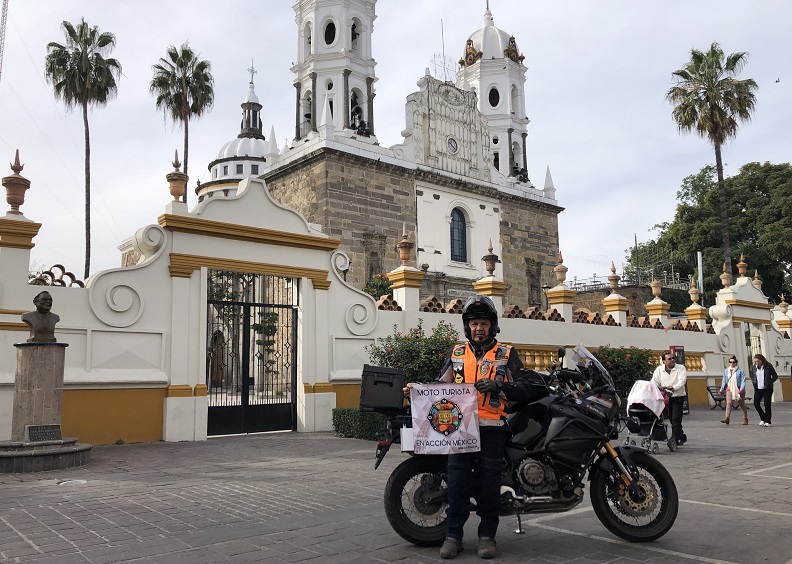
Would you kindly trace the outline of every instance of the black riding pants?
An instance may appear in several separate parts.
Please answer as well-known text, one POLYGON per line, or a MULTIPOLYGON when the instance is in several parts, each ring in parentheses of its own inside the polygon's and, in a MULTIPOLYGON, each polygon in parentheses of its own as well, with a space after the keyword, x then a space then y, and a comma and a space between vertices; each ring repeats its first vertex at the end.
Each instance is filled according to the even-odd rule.
POLYGON ((506 433, 499 429, 482 427, 480 432, 481 442, 481 452, 477 453, 448 455, 448 484, 447 537, 459 540, 463 539, 463 528, 470 514, 469 501, 474 492, 472 486, 478 486, 477 514, 481 517, 477 536, 494 538, 499 524, 499 510, 501 475, 506 433), (477 472, 477 484, 473 484, 472 473, 475 463, 477 472))

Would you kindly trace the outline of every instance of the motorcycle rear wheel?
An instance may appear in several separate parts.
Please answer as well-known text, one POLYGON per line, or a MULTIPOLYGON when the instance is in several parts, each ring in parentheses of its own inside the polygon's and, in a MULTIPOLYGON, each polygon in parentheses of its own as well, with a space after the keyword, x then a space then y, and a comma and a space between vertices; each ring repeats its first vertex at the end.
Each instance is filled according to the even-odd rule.
POLYGON ((593 508, 600 521, 613 534, 630 542, 649 542, 661 537, 673 526, 678 512, 678 493, 672 477, 661 463, 643 451, 630 455, 640 474, 638 485, 646 493, 645 500, 635 500, 626 492, 620 496, 618 479, 602 467, 598 469, 592 480, 590 495, 593 508))
POLYGON ((443 543, 446 532, 446 501, 430 501, 428 495, 438 493, 447 488, 445 459, 439 458, 418 456, 409 458, 397 466, 390 476, 385 489, 384 501, 386 517, 396 533, 409 542, 418 546, 438 546, 443 543))

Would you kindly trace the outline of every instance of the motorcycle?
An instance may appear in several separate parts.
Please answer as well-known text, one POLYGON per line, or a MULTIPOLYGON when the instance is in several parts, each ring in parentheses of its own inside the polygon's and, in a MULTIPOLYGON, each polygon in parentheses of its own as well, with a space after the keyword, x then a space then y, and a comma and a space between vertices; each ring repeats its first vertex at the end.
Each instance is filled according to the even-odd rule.
MULTIPOLYGON (((625 426, 640 430, 639 419, 618 413, 621 402, 609 373, 590 352, 579 344, 574 350, 574 370, 562 366, 566 351, 562 348, 548 375, 528 370, 525 374, 531 382, 532 398, 527 402, 510 404, 506 422, 510 435, 506 443, 500 492, 500 516, 516 515, 518 522, 517 533, 523 533, 521 515, 536 513, 558 513, 571 510, 582 502, 587 474, 590 485, 590 498, 596 516, 611 533, 629 542, 648 542, 660 538, 672 528, 678 512, 678 493, 672 477, 662 464, 642 447, 631 445, 612 446, 625 426)), ((444 541, 446 529, 447 483, 447 456, 412 454, 395 468, 388 479, 384 497, 385 513, 392 528, 404 539, 418 546, 438 546, 444 541)), ((399 413, 390 412, 387 428, 378 435, 375 469, 379 466, 392 445, 401 443, 401 431, 412 426, 408 407, 399 413)), ((471 498, 479 497, 474 490, 471 498)))

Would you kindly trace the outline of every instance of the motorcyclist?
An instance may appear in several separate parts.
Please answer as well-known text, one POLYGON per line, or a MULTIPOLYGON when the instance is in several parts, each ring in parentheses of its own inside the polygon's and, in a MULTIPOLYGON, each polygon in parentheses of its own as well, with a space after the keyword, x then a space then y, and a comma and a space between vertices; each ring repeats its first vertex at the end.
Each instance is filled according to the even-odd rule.
POLYGON ((495 337, 499 332, 497 309, 491 299, 482 295, 474 295, 467 300, 463 308, 462 317, 467 343, 455 345, 448 353, 436 381, 447 383, 473 383, 478 393, 481 452, 448 455, 448 498, 446 539, 441 548, 440 557, 446 559, 455 558, 463 549, 463 527, 469 516, 469 491, 473 464, 478 463, 479 496, 476 513, 480 516, 478 554, 480 558, 493 558, 496 553, 495 537, 499 521, 499 508, 502 462, 507 434, 505 424, 505 410, 510 400, 521 401, 528 397, 529 383, 522 375, 524 369, 518 353, 512 346, 498 342, 495 337))

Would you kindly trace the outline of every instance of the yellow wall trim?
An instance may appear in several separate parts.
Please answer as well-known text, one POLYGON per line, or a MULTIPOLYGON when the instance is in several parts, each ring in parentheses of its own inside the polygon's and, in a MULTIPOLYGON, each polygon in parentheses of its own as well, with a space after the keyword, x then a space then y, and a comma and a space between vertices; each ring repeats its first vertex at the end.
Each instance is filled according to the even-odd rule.
POLYGON ((204 397, 208 395, 208 388, 206 384, 197 384, 194 388, 194 396, 199 397, 204 397))
POLYGON ((310 278, 315 289, 328 290, 332 282, 328 279, 329 271, 317 269, 254 262, 205 256, 171 253, 169 269, 172 277, 180 277, 189 278, 195 270, 204 267, 220 270, 298 278, 310 278))
POLYGON ((188 385, 169 385, 166 389, 165 397, 193 397, 193 388, 188 385))
POLYGON ((323 382, 312 384, 304 384, 305 393, 336 393, 336 408, 352 408, 359 407, 360 392, 361 386, 359 383, 342 384, 336 383, 323 382))
POLYGON ((507 286, 505 282, 495 279, 490 279, 488 280, 480 280, 472 283, 473 288, 478 294, 490 296, 500 297, 504 296, 507 286))
POLYGON ((743 322, 755 324, 765 325, 769 323, 768 319, 751 318, 739 316, 733 316, 732 318, 735 327, 739 327, 739 322, 743 322))
POLYGON ((340 244, 340 239, 292 233, 195 218, 169 214, 163 214, 158 219, 158 223, 163 227, 175 232, 179 232, 211 237, 275 245, 318 250, 336 250, 340 244))
POLYGON ((647 313, 651 316, 656 316, 665 315, 669 312, 670 308, 670 303, 654 303, 649 302, 646 306, 647 313))
POLYGON ((567 288, 556 287, 548 290, 546 295, 548 300, 549 305, 572 304, 574 301, 577 294, 575 290, 567 288))
POLYGON ((68 389, 63 391, 62 428, 64 436, 77 437, 79 441, 96 445, 114 444, 119 441, 127 443, 161 441, 162 437, 165 388, 127 388, 125 389, 68 389))
POLYGON ((30 249, 36 245, 31 241, 38 233, 43 224, 26 221, 20 221, 4 218, 0 218, 0 247, 13 248, 30 249))
POLYGON ((0 322, 0 331, 29 331, 29 327, 25 323, 21 322, 0 322))
POLYGON ((763 309, 770 310, 775 306, 771 304, 763 304, 744 300, 734 299, 727 299, 725 302, 726 304, 731 305, 743 306, 758 309, 763 309))
POLYGON ((0 309, 0 314, 11 315, 21 315, 27 312, 24 310, 1 309, 0 309))
POLYGON ((388 278, 391 283, 391 289, 408 288, 420 288, 425 275, 422 271, 403 269, 397 269, 388 273, 388 278))

